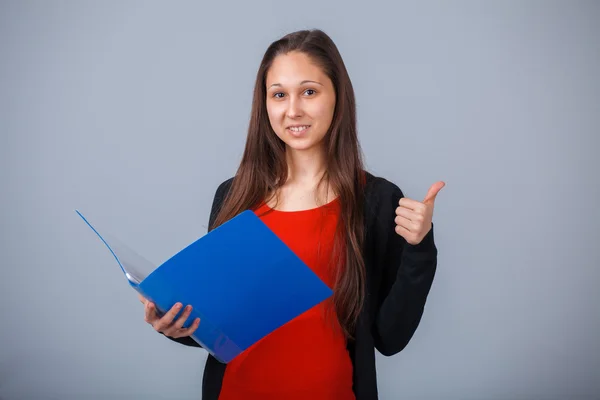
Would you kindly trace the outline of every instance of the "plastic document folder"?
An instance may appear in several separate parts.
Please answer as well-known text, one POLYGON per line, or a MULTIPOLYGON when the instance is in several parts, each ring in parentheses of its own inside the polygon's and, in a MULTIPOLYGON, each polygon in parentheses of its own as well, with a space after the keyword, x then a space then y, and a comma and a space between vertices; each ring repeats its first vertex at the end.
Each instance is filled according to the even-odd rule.
POLYGON ((198 317, 201 323, 191 337, 222 363, 227 363, 250 346, 283 325, 331 296, 333 292, 285 243, 264 224, 254 212, 247 210, 201 237, 160 265, 156 267, 108 232, 101 231, 78 211, 79 215, 104 243, 115 257, 130 285, 143 296, 154 303, 159 311, 163 313, 171 309, 175 303, 190 304, 194 309, 184 325, 188 327, 198 317))

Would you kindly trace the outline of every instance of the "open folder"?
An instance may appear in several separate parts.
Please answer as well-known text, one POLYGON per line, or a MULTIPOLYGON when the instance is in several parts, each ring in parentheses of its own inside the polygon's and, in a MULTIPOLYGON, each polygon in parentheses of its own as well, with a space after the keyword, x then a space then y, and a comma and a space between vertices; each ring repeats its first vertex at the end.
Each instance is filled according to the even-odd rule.
POLYGON ((106 231, 100 232, 97 225, 92 225, 82 213, 76 210, 79 215, 104 243, 115 257, 130 285, 143 296, 155 304, 159 312, 165 313, 176 303, 189 304, 194 308, 183 327, 188 327, 198 317, 201 323, 191 337, 222 363, 227 363, 250 346, 288 322, 331 296, 333 292, 284 242, 265 225, 253 211, 247 210, 201 237, 157 267, 106 231))

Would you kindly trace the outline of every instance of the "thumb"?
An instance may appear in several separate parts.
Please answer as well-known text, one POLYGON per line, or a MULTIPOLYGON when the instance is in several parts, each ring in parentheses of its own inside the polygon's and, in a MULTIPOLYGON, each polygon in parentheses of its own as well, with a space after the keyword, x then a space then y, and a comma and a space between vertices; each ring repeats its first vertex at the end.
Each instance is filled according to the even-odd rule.
POLYGON ((423 203, 428 204, 428 203, 433 204, 437 195, 441 189, 446 185, 443 181, 438 181, 430 187, 423 201, 423 203))

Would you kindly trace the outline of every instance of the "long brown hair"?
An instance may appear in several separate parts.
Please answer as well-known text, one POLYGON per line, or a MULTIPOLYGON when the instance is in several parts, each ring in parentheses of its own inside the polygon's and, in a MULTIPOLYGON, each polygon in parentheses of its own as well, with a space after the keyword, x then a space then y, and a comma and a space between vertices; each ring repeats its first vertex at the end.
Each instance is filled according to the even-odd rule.
POLYGON ((365 295, 365 267, 362 252, 364 231, 363 222, 363 191, 365 176, 360 146, 357 135, 355 97, 350 78, 338 49, 329 36, 320 30, 304 30, 291 33, 272 43, 266 50, 257 73, 245 150, 230 189, 222 204, 211 229, 220 225, 243 211, 257 206, 286 182, 288 174, 284 142, 280 140, 271 127, 266 108, 266 75, 276 56, 295 51, 304 53, 320 66, 332 82, 337 97, 332 123, 324 139, 326 154, 326 173, 329 184, 337 195, 341 207, 334 242, 334 254, 339 254, 333 300, 337 317, 347 338, 352 338, 358 316, 362 308, 365 295))

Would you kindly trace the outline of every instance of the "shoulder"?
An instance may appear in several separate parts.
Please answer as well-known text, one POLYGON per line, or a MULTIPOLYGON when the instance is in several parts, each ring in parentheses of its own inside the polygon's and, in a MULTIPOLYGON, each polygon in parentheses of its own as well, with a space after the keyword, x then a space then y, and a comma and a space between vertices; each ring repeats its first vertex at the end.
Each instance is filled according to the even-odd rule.
POLYGON ((366 182, 364 190, 364 212, 366 228, 368 232, 374 232, 382 234, 386 234, 393 232, 396 209, 399 205, 399 201, 404 195, 402 191, 398 185, 392 181, 381 176, 375 175, 366 171, 366 182))
POLYGON ((383 177, 375 175, 369 172, 365 171, 366 175, 365 196, 365 200, 367 204, 383 206, 389 201, 396 202, 405 195, 397 184, 383 177))
POLYGON ((216 197, 224 197, 229 191, 233 182, 234 177, 230 177, 219 184, 216 191, 216 197))
POLYGON ((225 180, 218 184, 217 188, 214 194, 212 205, 211 214, 216 214, 220 208, 232 185, 234 177, 232 177, 225 180))
POLYGON ((213 225, 217 216, 221 209, 224 201, 231 187, 233 181, 233 177, 227 179, 219 184, 214 194, 209 216, 209 222, 208 231, 212 230, 213 225))

